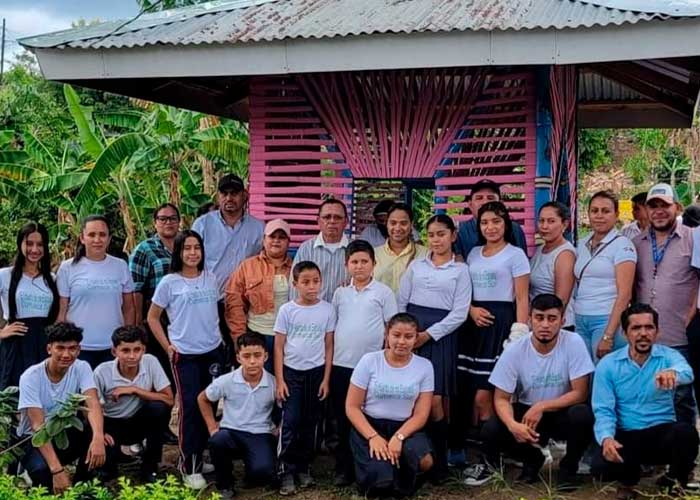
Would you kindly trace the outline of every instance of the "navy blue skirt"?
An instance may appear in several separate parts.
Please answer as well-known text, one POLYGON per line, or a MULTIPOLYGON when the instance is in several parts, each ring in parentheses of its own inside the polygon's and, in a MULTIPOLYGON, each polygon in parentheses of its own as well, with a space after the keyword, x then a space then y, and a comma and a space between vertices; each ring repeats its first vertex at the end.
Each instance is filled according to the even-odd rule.
POLYGON ((48 318, 24 318, 16 320, 25 324, 29 330, 22 336, 12 336, 0 341, 0 391, 9 386, 17 386, 21 375, 27 368, 42 361, 48 356, 46 348, 47 342, 47 337, 44 330, 48 323, 48 318))
MULTIPOLYGON (((436 395, 448 397, 456 394, 457 380, 456 382, 458 342, 456 332, 452 332, 437 341, 431 339, 417 350, 417 354, 430 360, 433 366, 435 382, 434 393, 436 395)), ((424 331, 448 315, 450 311, 422 306, 408 303, 407 312, 413 315, 418 319, 420 331, 424 331)))

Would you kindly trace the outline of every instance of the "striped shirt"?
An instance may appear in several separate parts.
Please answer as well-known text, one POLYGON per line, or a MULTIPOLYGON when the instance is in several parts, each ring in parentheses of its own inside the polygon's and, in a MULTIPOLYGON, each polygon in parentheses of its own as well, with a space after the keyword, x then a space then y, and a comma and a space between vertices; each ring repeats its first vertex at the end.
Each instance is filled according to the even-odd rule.
MULTIPOLYGON (((320 232, 315 238, 305 241, 299 248, 293 261, 292 270, 297 263, 304 261, 312 261, 321 269, 322 281, 321 291, 319 298, 327 302, 331 303, 336 289, 350 282, 345 267, 345 248, 349 243, 347 236, 343 235, 338 247, 334 248, 329 247, 325 242, 320 232)), ((290 287, 289 297, 290 301, 294 301, 298 296, 296 288, 290 287)))
POLYGON ((229 277, 238 267, 244 259, 258 254, 262 249, 262 243, 264 228, 263 222, 248 214, 244 214, 240 220, 232 227, 226 223, 220 210, 207 213, 196 219, 192 226, 193 230, 200 234, 204 243, 206 268, 216 276, 220 299, 224 296, 225 287, 229 277))

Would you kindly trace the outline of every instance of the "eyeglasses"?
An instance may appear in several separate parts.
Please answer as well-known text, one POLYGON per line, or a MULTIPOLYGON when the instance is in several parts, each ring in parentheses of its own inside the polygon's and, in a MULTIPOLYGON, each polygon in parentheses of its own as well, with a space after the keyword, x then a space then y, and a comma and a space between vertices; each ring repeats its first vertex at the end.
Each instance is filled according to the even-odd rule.
POLYGON ((157 220, 155 221, 162 223, 176 223, 180 220, 179 216, 158 216, 154 218, 157 220))
POLYGON ((328 222, 332 221, 337 222, 341 221, 345 219, 345 216, 343 216, 332 214, 328 214, 326 215, 320 216, 321 219, 327 222, 328 222))

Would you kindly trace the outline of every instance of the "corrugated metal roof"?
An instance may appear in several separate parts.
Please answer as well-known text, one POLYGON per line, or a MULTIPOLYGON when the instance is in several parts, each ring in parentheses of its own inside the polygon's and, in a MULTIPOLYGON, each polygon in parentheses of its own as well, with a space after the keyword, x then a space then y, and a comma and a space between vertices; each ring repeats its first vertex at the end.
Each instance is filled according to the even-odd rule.
MULTIPOLYGON (((142 16, 132 22, 113 22, 21 39, 21 43, 30 48, 124 48, 163 44, 169 45, 223 44, 230 43, 270 41, 303 38, 323 38, 382 33, 405 33, 492 30, 562 29, 625 24, 674 17, 700 17, 700 5, 685 9, 682 15, 671 15, 664 9, 642 11, 609 7, 616 0, 605 0, 606 7, 583 0, 233 0, 228 0, 142 16)), ((617 0, 624 3, 631 0, 617 0)))
POLYGON ((582 102, 609 101, 641 101, 649 98, 644 96, 615 81, 598 74, 590 72, 580 72, 578 80, 578 99, 582 102))

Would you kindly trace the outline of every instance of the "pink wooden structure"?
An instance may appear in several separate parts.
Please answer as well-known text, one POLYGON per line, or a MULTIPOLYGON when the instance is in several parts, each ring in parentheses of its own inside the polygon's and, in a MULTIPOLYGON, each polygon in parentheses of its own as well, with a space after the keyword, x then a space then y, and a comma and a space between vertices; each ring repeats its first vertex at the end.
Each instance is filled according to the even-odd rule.
MULTIPOLYGON (((255 77, 250 80, 251 212, 266 220, 284 215, 291 223, 293 244, 297 245, 317 231, 316 216, 318 206, 326 196, 342 198, 349 207, 372 200, 372 187, 377 186, 375 200, 387 189, 387 180, 432 180, 435 186, 435 210, 445 210, 457 220, 466 219, 464 198, 477 180, 487 178, 503 184, 504 198, 515 220, 524 225, 529 245, 534 245, 536 142, 535 72, 525 70, 507 71, 490 68, 457 68, 424 70, 318 73, 279 77, 255 77), (357 197, 360 185, 363 196, 357 197)), ((352 229, 358 234, 365 219, 358 217, 352 229)))

